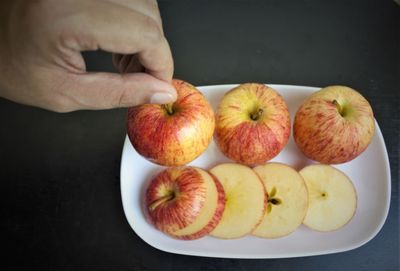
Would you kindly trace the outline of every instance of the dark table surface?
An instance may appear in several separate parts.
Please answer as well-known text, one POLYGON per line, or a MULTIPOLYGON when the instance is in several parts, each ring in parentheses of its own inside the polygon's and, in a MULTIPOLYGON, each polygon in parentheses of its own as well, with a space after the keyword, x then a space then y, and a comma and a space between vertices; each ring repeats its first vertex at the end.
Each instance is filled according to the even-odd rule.
MULTIPOLYGON (((384 136, 390 159, 392 179, 391 207, 386 223, 375 238, 360 248, 342 253, 313 257, 266 260, 218 259, 176 255, 163 252, 149 246, 133 232, 125 219, 121 203, 119 167, 125 132, 126 109, 102 111, 82 111, 65 114, 59 114, 0 100, 0 187, 2 270, 17 270, 25 266, 39 270, 307 270, 399 270, 399 198, 398 194, 399 168, 400 16, 400 7, 390 0, 362 1, 160 1, 159 5, 163 17, 166 35, 170 43, 175 60, 175 76, 197 85, 250 82, 249 81, 317 86, 336 84, 349 85, 360 91, 371 103, 384 136)), ((93 52, 85 54, 89 70, 113 71, 109 53, 93 52)))

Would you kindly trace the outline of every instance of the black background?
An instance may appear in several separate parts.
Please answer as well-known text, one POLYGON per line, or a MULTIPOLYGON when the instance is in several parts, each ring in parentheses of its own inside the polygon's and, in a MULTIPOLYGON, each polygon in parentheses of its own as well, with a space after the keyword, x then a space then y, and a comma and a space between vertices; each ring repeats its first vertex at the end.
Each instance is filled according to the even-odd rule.
MULTIPOLYGON (((370 101, 386 142, 391 165, 392 183, 391 208, 385 225, 376 237, 364 246, 348 252, 314 257, 268 260, 217 259, 176 255, 159 251, 146 244, 131 230, 124 216, 120 196, 119 166, 125 131, 125 109, 98 111, 82 111, 66 114, 59 114, 17 104, 0 99, 0 192, 2 269, 15 270, 27 267, 43 270, 319 270, 399 270, 399 223, 398 206, 399 159, 400 25, 400 7, 390 0, 363 1, 159 1, 166 35, 171 45, 175 61, 175 77, 184 79, 196 85, 235 83, 254 81, 269 83, 320 86, 335 84, 348 85, 358 90, 370 101)), ((110 55, 103 52, 85 53, 89 70, 113 71, 110 55)))

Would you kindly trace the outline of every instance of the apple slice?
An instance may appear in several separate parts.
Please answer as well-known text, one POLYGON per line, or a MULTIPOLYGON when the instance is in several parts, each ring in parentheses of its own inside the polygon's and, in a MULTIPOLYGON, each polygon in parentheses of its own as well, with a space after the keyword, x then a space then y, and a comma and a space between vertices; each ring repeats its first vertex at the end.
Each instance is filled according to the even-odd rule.
POLYGON ((303 223, 310 228, 319 231, 332 231, 340 228, 349 222, 355 213, 357 204, 357 197, 355 189, 350 179, 341 171, 331 166, 319 164, 320 165, 311 165, 303 168, 300 172, 304 179, 308 190, 309 200, 309 205, 307 213, 303 223))
POLYGON ((215 237, 227 239, 232 239, 241 237, 251 232, 262 219, 264 212, 266 200, 266 193, 263 185, 259 177, 251 168, 239 164, 229 163, 221 164, 209 170, 221 183, 225 192, 225 208, 219 223, 210 234, 215 237))
POLYGON ((156 176, 151 182, 147 190, 146 198, 146 202, 150 219, 156 228, 173 237, 179 239, 189 240, 201 238, 215 228, 222 216, 224 208, 225 198, 223 189, 219 181, 205 171, 199 168, 189 167, 181 167, 177 168, 168 168, 156 176))
POLYGON ((265 238, 275 238, 284 236, 290 234, 301 225, 305 216, 307 211, 308 201, 307 188, 301 175, 294 169, 284 164, 278 163, 270 163, 253 168, 254 170, 261 178, 268 193, 268 201, 262 222, 257 227, 251 234, 265 238))

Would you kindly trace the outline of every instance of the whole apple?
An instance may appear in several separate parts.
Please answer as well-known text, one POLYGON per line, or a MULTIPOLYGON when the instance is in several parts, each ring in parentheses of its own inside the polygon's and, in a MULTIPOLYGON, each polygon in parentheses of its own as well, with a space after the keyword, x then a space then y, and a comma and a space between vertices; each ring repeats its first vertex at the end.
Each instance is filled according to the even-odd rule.
POLYGON ((127 128, 129 138, 133 146, 139 154, 154 163, 167 166, 179 166, 190 162, 199 156, 207 147, 211 141, 215 125, 215 120, 213 110, 203 94, 190 84, 183 81, 174 79, 172 83, 177 92, 177 99, 175 103, 165 105, 147 104, 136 106, 128 109, 127 128))
POLYGON ((152 223, 156 228, 173 237, 178 239, 191 240, 200 238, 212 231, 216 227, 222 216, 225 204, 225 194, 222 186, 214 176, 207 172, 199 168, 191 167, 180 167, 176 168, 168 168, 157 175, 151 182, 147 190, 146 197, 146 204, 149 216, 152 223))
POLYGON ((347 162, 357 157, 365 150, 372 140, 375 129, 375 122, 373 112, 371 107, 367 100, 359 93, 353 89, 343 86, 329 86, 318 91, 313 94, 301 105, 296 114, 293 129, 295 142, 301 151, 309 158, 318 162, 328 164, 335 164, 347 162))
POLYGON ((263 163, 275 157, 283 148, 287 144, 290 133, 290 117, 287 106, 283 98, 273 89, 263 84, 253 83, 247 83, 238 86, 226 93, 223 97, 218 107, 216 115, 216 123, 215 140, 220 150, 229 158, 239 163, 251 166, 263 163))

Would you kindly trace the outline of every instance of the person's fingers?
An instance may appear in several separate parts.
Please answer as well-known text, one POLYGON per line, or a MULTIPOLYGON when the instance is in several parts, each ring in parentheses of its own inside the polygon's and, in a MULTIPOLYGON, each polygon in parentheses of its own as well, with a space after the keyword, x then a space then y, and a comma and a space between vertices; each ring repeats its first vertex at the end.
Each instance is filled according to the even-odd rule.
POLYGON ((125 73, 142 72, 144 71, 144 67, 143 67, 138 59, 137 55, 127 55, 113 54, 113 62, 115 67, 117 68, 120 73, 125 73))
POLYGON ((123 54, 113 53, 112 56, 112 60, 114 67, 118 69, 120 72, 120 68, 119 65, 121 64, 119 64, 121 60, 124 55, 123 54))
POLYGON ((139 72, 143 72, 146 70, 140 62, 137 55, 130 55, 126 57, 129 60, 124 68, 123 73, 130 73, 139 72))
POLYGON ((79 26, 77 25, 75 32, 64 34, 64 39, 63 44, 70 49, 78 51, 102 49, 110 52, 124 54, 133 54, 138 53, 139 62, 147 69, 148 73, 162 80, 169 82, 172 80, 173 68, 173 62, 171 52, 167 41, 163 35, 157 22, 150 17, 114 4, 113 8, 109 8, 110 3, 98 2, 96 13, 91 13, 90 16, 82 16, 79 21, 79 26), (82 28, 80 25, 89 25, 92 27, 82 28))
POLYGON ((172 102, 176 100, 176 91, 171 85, 150 75, 143 73, 123 74, 123 75, 108 73, 87 73, 85 74, 69 74, 64 83, 58 88, 59 98, 58 103, 55 107, 58 111, 65 112, 83 109, 105 109, 134 106, 139 104, 148 103, 153 103, 164 104, 172 102))
MULTIPOLYGON (((107 0, 110 2, 119 5, 123 6, 130 9, 141 13, 152 18, 153 20, 157 22, 159 26, 162 33, 163 33, 162 22, 160 14, 158 7, 158 4, 156 0, 139 0, 135 1, 129 0, 107 0)), ((143 71, 143 67, 140 63, 139 58, 135 55, 130 57, 128 64, 126 57, 120 54, 113 54, 113 62, 115 67, 121 72, 132 72, 143 71)))
POLYGON ((61 42, 63 46, 76 51, 93 50, 102 49, 106 51, 123 54, 132 54, 143 50, 151 46, 156 47, 162 42, 163 38, 162 34, 157 22, 150 17, 123 7, 106 2, 100 1, 96 3, 96 12, 86 11, 70 22, 68 31, 64 31, 61 36, 61 42), (91 27, 82 27, 82 25, 88 25, 91 27))
POLYGON ((134 1, 130 0, 107 0, 110 2, 131 9, 131 10, 139 12, 145 15, 150 17, 158 23, 161 30, 162 30, 162 23, 158 7, 158 4, 156 0, 138 0, 134 1))
POLYGON ((172 56, 169 45, 166 39, 164 37, 159 46, 155 47, 150 47, 138 53, 138 58, 141 64, 146 68, 146 72, 162 80, 169 82, 172 80, 173 73, 174 69, 174 65, 172 56))

